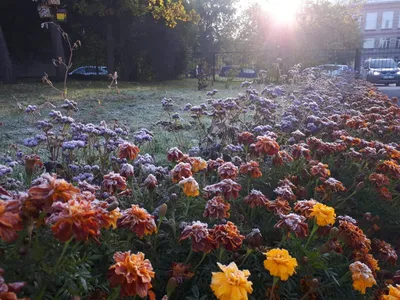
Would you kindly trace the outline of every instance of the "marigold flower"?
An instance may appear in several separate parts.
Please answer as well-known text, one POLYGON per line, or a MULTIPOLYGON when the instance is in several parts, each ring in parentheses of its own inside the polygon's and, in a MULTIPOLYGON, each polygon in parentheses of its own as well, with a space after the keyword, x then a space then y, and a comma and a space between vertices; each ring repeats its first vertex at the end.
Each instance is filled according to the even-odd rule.
POLYGON ((277 154, 280 148, 278 144, 275 140, 268 136, 259 136, 257 137, 257 141, 255 144, 255 151, 260 155, 267 155, 271 156, 277 154))
POLYGON ((17 297, 16 293, 18 293, 26 284, 27 283, 23 282, 5 283, 5 280, 3 276, 5 272, 1 267, 0 270, 0 299, 3 300, 29 300, 29 298, 17 299, 17 297))
POLYGON ((215 159, 217 160, 211 160, 211 159, 207 161, 207 167, 208 171, 216 171, 221 165, 225 163, 225 161, 223 159, 219 158, 215 159))
POLYGON ((389 288, 389 292, 388 295, 384 295, 380 298, 383 300, 400 300, 400 285, 396 285, 396 287, 392 286, 394 285, 389 285, 388 288, 389 288))
POLYGON ((292 146, 292 156, 294 160, 298 160, 302 155, 306 160, 311 160, 311 156, 310 149, 306 148, 307 145, 305 144, 297 144, 292 146))
POLYGON ((125 177, 123 177, 119 174, 118 173, 110 172, 109 174, 105 175, 104 174, 102 185, 105 191, 106 191, 111 194, 112 194, 116 193, 119 189, 121 191, 126 190, 127 186, 127 183, 125 177))
POLYGON ((372 272, 368 266, 358 261, 354 262, 355 263, 350 264, 349 268, 352 274, 353 286, 354 289, 360 291, 361 295, 366 293, 366 289, 371 287, 376 284, 376 281, 372 273, 372 272))
POLYGON ((340 221, 338 238, 344 242, 345 243, 351 246, 353 249, 358 250, 362 252, 369 252, 371 248, 371 242, 366 236, 362 230, 357 226, 356 225, 346 221, 340 221))
POLYGON ((312 212, 312 208, 318 203, 316 200, 312 199, 308 200, 301 200, 296 202, 294 207, 294 211, 299 212, 300 212, 301 215, 307 217, 305 218, 310 218, 310 216, 312 212))
POLYGON ((356 146, 361 144, 361 139, 359 138, 357 138, 349 136, 340 136, 340 140, 341 139, 349 146, 356 146))
POLYGON ((68 201, 67 203, 55 202, 52 207, 53 212, 46 220, 46 224, 52 224, 51 230, 56 238, 64 243, 73 237, 78 241, 87 241, 90 237, 97 241, 100 234, 101 223, 98 217, 98 212, 92 206, 91 202, 84 200, 77 200, 73 199, 68 201))
POLYGON ((291 211, 291 208, 288 201, 280 197, 276 197, 278 198, 274 201, 268 201, 266 205, 267 209, 272 212, 276 215, 287 214, 291 211))
POLYGON ((296 196, 293 192, 291 185, 287 184, 283 184, 274 189, 274 193, 275 193, 280 197, 284 199, 289 201, 293 201, 296 200, 297 197, 296 196))
POLYGON ((384 173, 389 175, 394 178, 400 178, 400 165, 397 164, 396 161, 392 160, 387 160, 378 165, 377 170, 377 172, 384 173))
POLYGON ((0 200, 0 238, 6 242, 6 243, 10 243, 16 240, 18 236, 17 232, 23 229, 23 223, 19 213, 21 205, 19 201, 13 200, 6 201, 0 200))
POLYGON ((216 196, 211 199, 207 201, 203 215, 205 217, 209 217, 219 219, 224 219, 229 218, 230 214, 229 209, 230 211, 230 204, 225 202, 222 196, 216 196))
POLYGON ((259 191, 253 189, 250 193, 249 195, 244 198, 244 202, 252 208, 257 207, 264 206, 268 204, 268 198, 259 191))
POLYGON ((346 189, 341 182, 335 179, 336 178, 329 177, 328 179, 324 179, 324 183, 323 181, 322 185, 318 186, 315 190, 320 193, 325 193, 329 195, 330 195, 333 193, 342 192, 346 191, 346 189))
POLYGON ((107 273, 111 288, 121 286, 121 296, 135 296, 137 295, 143 298, 147 296, 149 291, 152 287, 151 281, 155 276, 151 263, 141 251, 136 254, 132 254, 129 250, 128 252, 116 252, 114 255, 115 264, 110 267, 107 273))
POLYGON ((398 257, 398 256, 396 252, 389 243, 386 242, 382 240, 377 239, 373 239, 372 242, 372 247, 373 251, 377 252, 383 260, 388 261, 393 265, 397 265, 396 264, 398 257))
POLYGON ((215 295, 217 299, 222 300, 248 300, 248 294, 253 293, 252 282, 247 279, 251 273, 247 270, 240 271, 237 266, 233 261, 227 266, 217 263, 218 267, 223 271, 221 272, 212 272, 212 280, 210 286, 215 295))
POLYGON ((175 278, 178 283, 183 283, 184 280, 190 279, 195 275, 194 273, 190 271, 191 267, 191 265, 184 264, 184 263, 173 262, 170 274, 171 277, 175 278))
POLYGON ((364 252, 358 252, 356 251, 354 255, 354 259, 357 261, 360 261, 366 264, 371 270, 374 277, 376 278, 376 271, 380 270, 380 268, 378 264, 378 260, 375 259, 372 254, 364 252))
POLYGON ((144 180, 143 185, 145 187, 149 190, 154 190, 158 184, 157 178, 152 174, 149 174, 147 178, 144 180))
POLYGON ((318 163, 312 166, 310 170, 311 175, 315 176, 318 175, 325 178, 329 177, 331 174, 330 170, 328 168, 329 166, 320 162, 318 162, 318 163))
POLYGON ((259 247, 263 244, 263 238, 259 229, 255 228, 250 232, 250 233, 246 235, 244 242, 249 248, 254 249, 258 248, 259 247))
POLYGON ((176 162, 180 160, 183 156, 182 150, 181 152, 177 147, 172 147, 174 148, 169 149, 167 155, 167 157, 168 161, 172 162, 176 162))
POLYGON ((203 159, 199 157, 190 157, 189 160, 192 168, 192 172, 196 173, 204 170, 207 169, 207 162, 203 159))
POLYGON ((285 249, 274 248, 266 253, 265 252, 266 258, 264 262, 264 267, 269 271, 272 276, 279 277, 283 281, 285 281, 291 276, 295 273, 295 269, 298 265, 297 260, 290 256, 289 252, 285 249))
POLYGON ((240 165, 239 172, 242 174, 250 176, 252 178, 257 178, 262 177, 262 173, 260 170, 259 163, 255 161, 250 161, 246 163, 240 165))
POLYGON ((149 235, 157 232, 157 228, 154 220, 154 216, 149 214, 145 208, 141 208, 137 205, 132 205, 131 208, 122 211, 122 215, 118 221, 117 224, 119 228, 126 228, 133 232, 135 232, 138 237, 142 239, 145 235, 149 235))
POLYGON ((226 224, 220 225, 216 225, 214 226, 212 234, 214 239, 219 246, 223 245, 222 246, 229 251, 234 251, 240 248, 245 237, 241 235, 238 229, 235 224, 230 221, 229 220, 226 224))
POLYGON ((192 250, 195 252, 201 252, 208 253, 215 249, 216 245, 215 241, 211 235, 208 228, 208 224, 197 221, 193 221, 192 224, 186 226, 182 232, 179 241, 181 241, 190 238, 191 242, 192 250))
POLYGON ((325 205, 321 203, 316 203, 311 209, 310 217, 314 217, 316 218, 316 222, 318 226, 323 226, 332 225, 336 222, 335 221, 336 216, 334 208, 325 205))
POLYGON ((255 140, 255 136, 251 133, 246 131, 239 134, 238 135, 238 141, 240 144, 249 145, 253 143, 255 140))
POLYGON ((118 207, 113 209, 109 211, 110 207, 111 207, 110 204, 104 201, 98 202, 95 201, 91 203, 97 208, 97 215, 100 222, 102 228, 109 229, 111 226, 113 229, 117 228, 117 222, 118 220, 122 215, 119 208, 118 207))
POLYGON ((293 161, 293 157, 290 155, 285 151, 278 151, 278 153, 273 156, 273 165, 276 166, 282 166, 283 164, 287 164, 293 161))
POLYGON ((41 166, 43 166, 43 164, 40 159, 40 156, 36 154, 31 154, 33 155, 25 155, 24 158, 25 166, 25 170, 28 175, 32 175, 33 172, 36 165, 41 166))
POLYGON ((291 231, 292 232, 298 237, 302 238, 308 235, 308 225, 305 221, 307 219, 303 216, 292 213, 285 215, 280 215, 280 220, 275 224, 274 228, 285 228, 287 231, 288 236, 289 235, 291 231))
POLYGON ((127 160, 131 161, 135 159, 140 151, 139 149, 136 145, 126 142, 119 144, 119 158, 122 159, 126 158, 127 160))
POLYGON ((223 195, 226 200, 233 198, 235 199, 239 197, 239 192, 242 188, 241 185, 230 179, 225 179, 219 182, 219 183, 207 186, 204 189, 206 192, 217 195, 223 195))
POLYGON ((386 176, 384 174, 376 173, 372 173, 369 177, 370 182, 376 187, 389 186, 390 184, 390 179, 386 176))
POLYGON ((199 195, 199 186, 195 179, 193 177, 189 177, 181 180, 179 183, 180 186, 183 186, 183 190, 184 194, 188 197, 195 197, 199 195))
POLYGON ((171 171, 172 181, 173 183, 177 183, 183 179, 183 178, 187 178, 192 176, 191 166, 189 163, 179 162, 171 171))
POLYGON ((122 165, 120 169, 120 175, 126 178, 132 178, 134 175, 134 169, 133 165, 129 164, 130 163, 126 163, 122 165))
POLYGON ((223 179, 234 179, 237 177, 238 173, 238 167, 236 167, 233 163, 229 162, 227 162, 223 164, 218 168, 218 175, 223 179))

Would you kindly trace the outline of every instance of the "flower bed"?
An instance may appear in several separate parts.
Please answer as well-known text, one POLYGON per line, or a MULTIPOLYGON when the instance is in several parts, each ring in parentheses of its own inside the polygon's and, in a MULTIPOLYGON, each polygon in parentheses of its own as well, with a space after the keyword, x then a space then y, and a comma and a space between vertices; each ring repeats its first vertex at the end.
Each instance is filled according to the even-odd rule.
MULTIPOLYGON (((1 280, 0 299, 8 299, 18 293, 34 299, 69 299, 74 296, 90 299, 119 299, 126 296, 153 299, 300 299, 400 299, 399 276, 397 272, 397 249, 399 245, 400 162, 400 112, 395 99, 391 100, 366 83, 346 78, 324 78, 303 72, 297 91, 288 92, 288 87, 266 87, 260 93, 247 83, 239 96, 222 100, 213 98, 198 106, 186 105, 178 115, 171 99, 162 99, 162 107, 172 119, 158 123, 176 137, 186 128, 184 118, 192 118, 190 129, 199 146, 187 150, 184 143, 165 152, 165 162, 156 165, 153 153, 143 153, 143 149, 153 149, 157 136, 145 129, 132 134, 119 123, 83 124, 72 118, 79 105, 67 99, 59 111, 50 111, 49 118, 36 123, 41 133, 24 141, 24 147, 12 146, 0 166, 0 271, 1 280)), ((28 106, 25 113, 34 115, 38 107, 28 106)))

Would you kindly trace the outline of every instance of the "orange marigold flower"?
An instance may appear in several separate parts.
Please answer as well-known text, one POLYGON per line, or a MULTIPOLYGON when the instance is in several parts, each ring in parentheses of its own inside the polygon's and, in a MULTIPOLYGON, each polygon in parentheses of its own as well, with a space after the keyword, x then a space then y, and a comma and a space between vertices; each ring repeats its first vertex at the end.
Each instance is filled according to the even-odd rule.
POLYGON ((230 204, 225 202, 222 196, 216 196, 209 200, 207 201, 205 209, 203 215, 205 217, 209 217, 213 218, 222 219, 229 218, 230 214, 229 209, 230 211, 230 204))
POLYGON ((339 233, 338 238, 345 243, 351 246, 353 249, 358 250, 362 252, 369 252, 371 249, 371 242, 366 236, 362 230, 357 226, 356 225, 346 221, 339 221, 340 225, 339 226, 339 233))
POLYGON ((67 203, 55 202, 52 207, 53 212, 46 220, 46 224, 52 224, 51 229, 55 237, 60 241, 65 242, 69 240, 73 237, 78 241, 86 241, 90 238, 93 238, 96 242, 100 234, 101 223, 100 222, 97 211, 93 208, 91 202, 83 200, 73 200, 68 201, 67 203))
POLYGON ((41 166, 39 167, 43 166, 43 164, 40 159, 40 156, 36 154, 31 154, 33 155, 25 155, 24 158, 25 166, 25 170, 28 175, 32 175, 33 172, 36 165, 41 166))
POLYGON ((207 161, 207 165, 208 165, 207 167, 208 171, 216 171, 221 165, 225 163, 226 162, 222 159, 220 158, 215 159, 217 160, 211 160, 211 159, 207 161))
POLYGON ((224 248, 230 251, 234 251, 239 249, 240 248, 245 237, 241 235, 238 229, 235 224, 230 221, 229 220, 226 224, 220 225, 215 225, 213 229, 213 233, 212 234, 216 242, 219 246, 224 246, 224 248))
POLYGON ((223 164, 218 168, 218 175, 223 179, 234 179, 237 177, 238 173, 238 167, 237 167, 231 162, 227 162, 223 164))
POLYGON ((390 184, 390 179, 386 176, 384 174, 376 173, 372 173, 369 177, 370 182, 376 187, 389 186, 390 184))
POLYGON ((292 232, 298 237, 302 238, 308 235, 308 225, 305 221, 307 219, 303 216, 292 213, 285 215, 280 215, 280 220, 275 224, 274 228, 284 228, 287 230, 287 234, 288 236, 292 232))
POLYGON ((109 229, 111 226, 113 229, 117 228, 117 222, 118 220, 122 215, 119 208, 118 207, 111 210, 108 210, 113 207, 111 205, 104 201, 96 201, 92 203, 97 209, 97 215, 100 221, 101 225, 102 228, 109 229))
POLYGON ((5 283, 4 275, 5 271, 1 268, 0 269, 0 299, 3 300, 29 300, 29 298, 17 298, 16 292, 17 293, 27 284, 24 282, 5 283))
POLYGON ((259 191, 253 189, 250 194, 246 197, 244 198, 244 202, 252 208, 257 207, 264 206, 268 204, 269 199, 259 191))
POLYGON ((394 159, 398 161, 400 160, 400 151, 399 151, 392 147, 385 147, 386 150, 388 154, 391 159, 394 159))
POLYGON ((157 232, 157 228, 154 220, 154 216, 149 214, 145 208, 141 208, 137 205, 132 205, 131 208, 122 211, 122 215, 118 220, 117 224, 119 228, 124 228, 128 229, 133 232, 135 232, 138 237, 142 239, 145 235, 149 235, 157 232))
POLYGON ((19 213, 21 205, 19 201, 13 200, 6 201, 0 200, 0 238, 7 243, 10 243, 16 240, 18 236, 17 232, 23 229, 23 223, 19 213))
POLYGON ((24 202, 24 211, 30 214, 36 214, 43 210, 47 212, 50 208, 54 202, 58 201, 62 202, 66 202, 71 199, 81 191, 63 179, 57 179, 56 175, 51 175, 47 173, 44 174, 33 183, 34 184, 28 191, 29 198, 24 202))
POLYGON ((378 192, 381 197, 385 200, 390 202, 391 200, 392 202, 392 194, 387 187, 382 187, 378 189, 378 192))
POLYGON ((220 182, 219 183, 207 186, 203 189, 208 193, 218 195, 223 195, 226 200, 233 198, 235 199, 239 197, 239 193, 241 189, 241 185, 230 179, 225 179, 220 182))
POLYGON ((396 252, 389 243, 386 242, 382 240, 377 239, 373 239, 372 242, 372 247, 373 251, 378 253, 383 260, 388 261, 393 265, 397 265, 396 264, 398 257, 398 256, 396 252))
POLYGON ((360 291, 362 295, 366 293, 366 288, 372 287, 372 286, 376 284, 376 282, 371 270, 370 270, 368 266, 358 261, 355 262, 351 264, 350 264, 349 268, 352 274, 353 286, 354 289, 360 291))
POLYGON ((327 194, 333 193, 342 192, 346 191, 346 189, 343 185, 343 183, 339 181, 332 177, 327 178, 322 184, 316 188, 316 191, 322 193, 329 193, 327 194))
POLYGON ((179 183, 180 186, 183 186, 183 190, 184 194, 188 197, 195 197, 199 195, 199 186, 196 180, 192 177, 188 177, 181 180, 179 183))
POLYGON ((262 177, 262 173, 260 170, 259 163, 255 161, 249 161, 249 162, 241 164, 239 170, 240 173, 246 175, 250 176, 252 178, 257 178, 262 177))
POLYGON ((392 286, 394 285, 389 285, 389 291, 388 295, 384 295, 379 299, 384 300, 400 300, 400 285, 396 285, 396 287, 392 286))
POLYGON ((126 158, 129 161, 135 160, 137 156, 140 151, 138 147, 136 145, 126 142, 119 144, 119 158, 122 159, 126 158))
POLYGON ((116 194, 114 193, 120 190, 121 191, 126 190, 127 186, 126 179, 119 174, 118 173, 110 172, 109 174, 105 175, 104 174, 102 185, 105 191, 109 192, 111 194, 116 194))
POLYGON ((192 169, 193 172, 196 173, 207 169, 207 162, 203 159, 199 157, 190 157, 189 159, 192 169))
POLYGON ((175 278, 178 283, 183 283, 184 280, 190 279, 195 275, 194 273, 190 271, 191 267, 191 265, 188 265, 183 263, 173 262, 170 274, 171 277, 175 278))
POLYGON ((132 254, 129 250, 128 252, 116 252, 114 255, 115 264, 110 267, 107 273, 111 288, 121 286, 121 296, 135 296, 137 295, 143 298, 147 296, 149 291, 152 287, 151 280, 156 276, 151 263, 141 251, 136 254, 132 254))
POLYGON ((392 160, 386 160, 379 164, 377 168, 377 172, 384 173, 389 175, 394 178, 400 178, 400 165, 397 164, 396 161, 392 160))
POLYGON ((372 254, 364 252, 355 252, 354 257, 356 261, 360 261, 366 264, 371 270, 374 276, 375 278, 376 276, 376 271, 380 270, 380 268, 378 264, 378 260, 375 259, 372 254))
POLYGON ((240 144, 249 145, 253 143, 255 140, 255 136, 251 133, 246 131, 239 134, 238 135, 238 141, 240 144))
POLYGON ((359 138, 357 138, 349 136, 340 136, 340 140, 341 139, 349 146, 353 146, 360 145, 361 141, 361 139, 359 138))
POLYGON ((274 201, 268 201, 268 203, 266 205, 267 209, 272 212, 276 215, 287 214, 291 211, 291 208, 288 201, 280 197, 276 197, 278 198, 274 201))
POLYGON ((302 155, 306 160, 310 160, 311 158, 310 149, 307 148, 307 144, 297 144, 292 146, 292 156, 294 160, 298 160, 302 155))
POLYGON ((278 153, 273 156, 273 165, 276 166, 282 166, 283 164, 287 164, 293 161, 293 157, 289 155, 286 151, 279 151, 278 153))
POLYGON ((172 162, 176 162, 180 160, 183 156, 182 150, 181 152, 177 147, 174 147, 169 150, 168 149, 167 157, 168 161, 172 162))
POLYGON ((269 155, 271 156, 277 154, 280 148, 278 144, 275 140, 268 136, 259 136, 257 137, 257 141, 255 144, 255 151, 260 155, 269 155))
POLYGON ((303 200, 295 202, 294 211, 299 212, 301 215, 307 217, 305 218, 310 218, 310 216, 312 212, 312 208, 318 203, 316 200, 312 199, 308 200, 303 200))
POLYGON ((212 251, 212 250, 216 248, 216 243, 214 239, 211 234, 210 230, 208 228, 208 224, 197 221, 193 221, 192 224, 186 225, 181 234, 179 241, 181 241, 190 238, 191 240, 191 247, 194 252, 201 252, 208 253, 212 251))
POLYGON ((330 170, 328 168, 329 166, 320 162, 317 162, 319 163, 313 165, 310 170, 311 175, 315 176, 317 175, 321 176, 325 178, 329 177, 331 174, 330 170))
POLYGON ((179 162, 171 171, 172 181, 173 183, 177 183, 183 179, 183 178, 187 178, 192 176, 191 166, 189 163, 179 162))

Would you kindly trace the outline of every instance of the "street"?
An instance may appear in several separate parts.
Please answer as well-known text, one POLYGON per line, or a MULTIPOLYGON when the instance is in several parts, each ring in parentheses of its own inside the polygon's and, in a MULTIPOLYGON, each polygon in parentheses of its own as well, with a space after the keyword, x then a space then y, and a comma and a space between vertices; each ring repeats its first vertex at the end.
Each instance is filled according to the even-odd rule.
POLYGON ((398 97, 400 100, 400 87, 396 87, 393 83, 393 85, 385 86, 379 86, 379 90, 383 93, 387 94, 390 98, 393 97, 398 97))

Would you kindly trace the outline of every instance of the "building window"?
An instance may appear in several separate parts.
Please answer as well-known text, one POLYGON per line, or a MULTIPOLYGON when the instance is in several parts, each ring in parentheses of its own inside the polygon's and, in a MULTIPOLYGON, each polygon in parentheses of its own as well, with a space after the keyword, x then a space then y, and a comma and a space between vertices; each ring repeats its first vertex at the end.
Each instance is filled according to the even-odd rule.
POLYGON ((381 38, 380 41, 379 48, 389 48, 390 42, 390 38, 381 38))
POLYGON ((366 49, 374 48, 375 39, 373 38, 367 38, 369 39, 364 39, 363 44, 363 48, 366 49))
POLYGON ((398 48, 400 48, 400 37, 397 37, 396 39, 396 43, 395 47, 398 48))
POLYGON ((382 15, 382 22, 381 29, 391 29, 393 26, 393 20, 394 12, 392 11, 384 11, 382 15))
POLYGON ((377 25, 377 12, 372 12, 374 13, 366 13, 366 17, 365 30, 375 30, 377 25))

